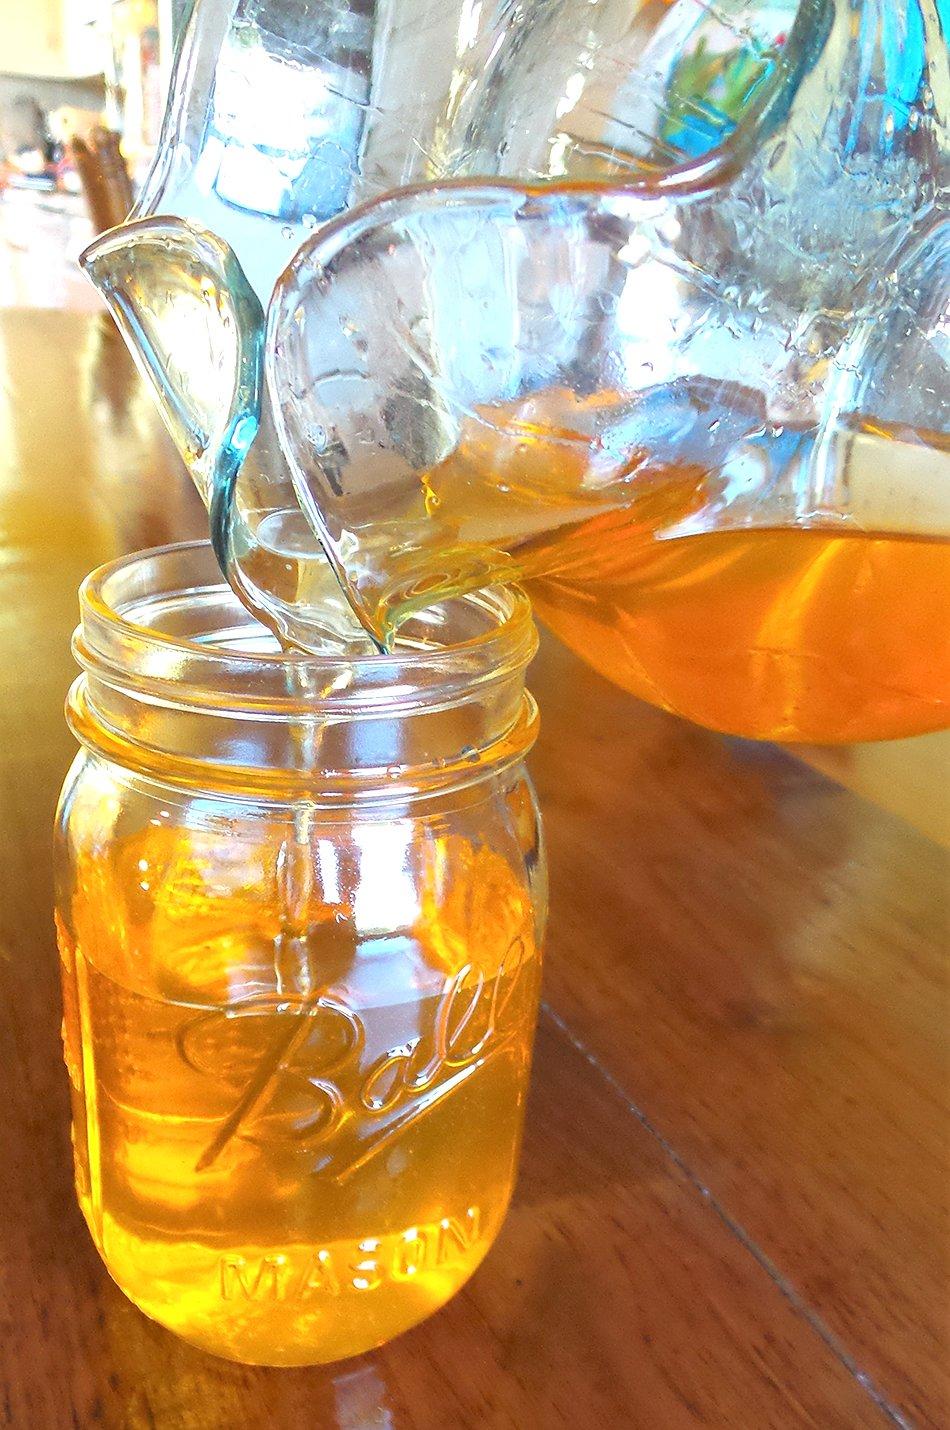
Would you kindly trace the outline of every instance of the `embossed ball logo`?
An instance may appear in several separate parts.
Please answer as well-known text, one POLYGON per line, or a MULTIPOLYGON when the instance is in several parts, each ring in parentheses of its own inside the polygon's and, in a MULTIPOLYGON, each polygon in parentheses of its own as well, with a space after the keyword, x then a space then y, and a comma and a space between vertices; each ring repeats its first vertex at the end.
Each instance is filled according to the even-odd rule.
POLYGON ((312 1171, 328 1171, 340 1181, 375 1156, 409 1125, 466 1083, 485 1063, 508 1047, 525 1016, 533 1015, 533 999, 524 997, 534 969, 524 937, 514 938, 491 976, 467 964, 446 978, 438 997, 421 1000, 430 1010, 421 1030, 375 1054, 366 1054, 371 1043, 373 1010, 349 1008, 338 992, 324 990, 304 999, 283 999, 272 993, 251 996, 222 1009, 201 1013, 182 1028, 177 1039, 180 1058, 193 1072, 222 1084, 235 1096, 231 1110, 220 1122, 196 1164, 197 1173, 210 1169, 235 1139, 267 1149, 300 1150, 313 1157, 312 1171))

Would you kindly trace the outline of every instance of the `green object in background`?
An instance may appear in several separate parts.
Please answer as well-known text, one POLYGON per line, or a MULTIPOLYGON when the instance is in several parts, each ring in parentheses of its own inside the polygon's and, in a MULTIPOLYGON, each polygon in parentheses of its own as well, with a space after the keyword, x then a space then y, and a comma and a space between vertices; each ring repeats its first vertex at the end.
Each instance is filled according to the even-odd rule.
POLYGON ((666 119, 661 132, 661 139, 688 154, 701 154, 722 141, 732 132, 763 81, 767 79, 774 66, 774 55, 753 54, 747 48, 719 54, 710 50, 705 39, 701 37, 694 51, 679 60, 670 78, 666 99, 666 119))

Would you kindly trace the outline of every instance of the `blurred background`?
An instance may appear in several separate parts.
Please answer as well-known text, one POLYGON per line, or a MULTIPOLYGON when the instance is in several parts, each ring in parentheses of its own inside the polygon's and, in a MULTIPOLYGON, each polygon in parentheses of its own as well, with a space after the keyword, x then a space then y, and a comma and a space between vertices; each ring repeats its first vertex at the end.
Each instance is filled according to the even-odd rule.
POLYGON ((147 170, 157 144, 175 41, 194 0, 0 0, 0 295, 0 308, 67 308, 79 311, 96 311, 100 302, 76 266, 76 256, 95 230, 121 221, 133 189, 147 170))

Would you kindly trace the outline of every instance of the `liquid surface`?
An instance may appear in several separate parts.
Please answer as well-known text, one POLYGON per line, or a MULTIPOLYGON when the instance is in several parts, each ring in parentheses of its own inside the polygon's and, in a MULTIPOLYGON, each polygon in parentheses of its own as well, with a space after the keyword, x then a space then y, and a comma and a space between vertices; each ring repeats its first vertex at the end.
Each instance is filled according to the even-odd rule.
POLYGON ((717 478, 700 464, 680 465, 634 451, 626 466, 607 470, 605 482, 590 466, 590 427, 611 411, 610 394, 584 399, 554 390, 526 403, 482 410, 477 421, 465 419, 456 449, 423 479, 426 503, 438 526, 442 550, 427 551, 408 582, 388 551, 372 558, 397 573, 381 604, 397 611, 445 584, 460 589, 492 579, 524 581, 543 622, 606 677, 638 696, 713 729, 753 738, 828 743, 891 739, 944 728, 950 715, 950 540, 918 533, 948 530, 950 495, 944 440, 896 440, 888 433, 861 434, 843 519, 770 528, 754 506, 755 526, 736 526, 731 514, 717 515, 717 478), (557 426, 551 418, 555 409, 572 420, 557 426))
POLYGON ((515 1173, 537 998, 538 963, 526 890, 501 858, 454 835, 437 839, 412 863, 381 847, 365 862, 354 909, 312 893, 290 931, 276 850, 238 840, 230 849, 193 831, 151 828, 78 863, 74 892, 60 921, 65 1013, 64 1039, 73 1092, 77 1182, 82 1208, 101 1253, 117 1284, 149 1315, 206 1349, 235 1359, 285 1365, 340 1359, 381 1343, 437 1309, 469 1277, 490 1246, 505 1214, 515 1173))
POLYGON ((607 518, 576 534, 584 565, 579 570, 528 583, 538 614, 567 644, 605 676, 638 696, 713 729, 754 738, 829 743, 891 739, 943 728, 950 718, 950 541, 861 532, 843 536, 816 529, 751 530, 691 536, 648 544, 628 543, 622 519, 607 518))

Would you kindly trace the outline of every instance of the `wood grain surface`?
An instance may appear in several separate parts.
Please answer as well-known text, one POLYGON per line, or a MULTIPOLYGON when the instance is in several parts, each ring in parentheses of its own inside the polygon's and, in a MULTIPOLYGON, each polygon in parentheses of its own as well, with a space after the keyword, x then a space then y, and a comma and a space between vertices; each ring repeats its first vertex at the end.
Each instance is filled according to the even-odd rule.
POLYGON ((203 512, 118 341, 100 317, 19 311, 0 315, 0 1126, 0 1424, 26 1430, 273 1427, 354 1430, 745 1427, 948 1426, 948 1190, 946 858, 926 835, 781 750, 710 736, 613 690, 549 639, 531 673, 544 724, 532 764, 547 819, 553 892, 545 997, 519 1190, 501 1238, 469 1286, 434 1319, 374 1354, 324 1370, 274 1371, 233 1366, 192 1349, 144 1318, 109 1281, 87 1236, 71 1190, 66 1077, 60 1059, 58 974, 52 933, 50 829, 56 794, 73 750, 62 716, 78 582, 90 567, 123 552, 203 530, 203 512))

